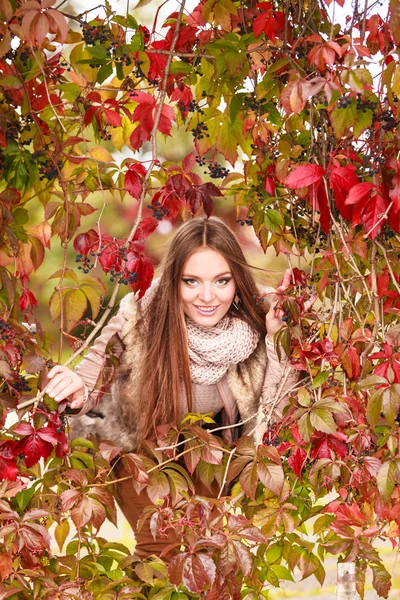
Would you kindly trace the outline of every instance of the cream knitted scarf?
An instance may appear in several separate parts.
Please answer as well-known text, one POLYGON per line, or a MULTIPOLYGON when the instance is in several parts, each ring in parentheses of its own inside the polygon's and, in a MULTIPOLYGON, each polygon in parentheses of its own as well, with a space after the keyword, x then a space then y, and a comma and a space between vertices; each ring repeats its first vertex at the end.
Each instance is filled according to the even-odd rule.
MULTIPOLYGON (((214 327, 199 326, 186 316, 186 320, 191 377, 193 383, 198 384, 212 385, 218 383, 226 373, 230 366, 244 361, 254 352, 261 336, 251 325, 239 318, 226 315, 214 327)), ((145 321, 149 320, 148 309, 154 296, 158 291, 158 283, 156 280, 142 299, 141 304, 145 321)))

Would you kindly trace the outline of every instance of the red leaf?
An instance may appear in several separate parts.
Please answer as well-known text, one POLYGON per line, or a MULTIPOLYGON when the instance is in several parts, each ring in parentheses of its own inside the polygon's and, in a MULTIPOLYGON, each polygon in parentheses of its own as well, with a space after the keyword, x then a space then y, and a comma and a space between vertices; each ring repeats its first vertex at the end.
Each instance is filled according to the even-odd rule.
POLYGON ((7 579, 12 572, 13 570, 13 558, 11 554, 0 552, 0 573, 1 581, 3 581, 7 579))
POLYGON ((121 270, 121 257, 118 252, 119 248, 118 243, 111 243, 106 245, 104 249, 100 252, 99 261, 101 265, 104 272, 108 273, 113 266, 116 272, 121 270))
POLYGON ((268 175, 265 178, 264 184, 264 188, 267 193, 272 196, 276 195, 275 194, 275 183, 273 179, 273 178, 268 175))
POLYGON ((286 185, 291 188, 297 189, 309 186, 319 181, 323 176, 325 172, 323 168, 318 165, 309 163, 309 164, 297 166, 291 171, 286 180, 286 185))
POLYGON ((382 231, 386 221, 386 219, 382 219, 382 217, 386 211, 389 205, 388 201, 379 193, 370 199, 364 209, 362 216, 363 225, 371 240, 374 240, 382 231))
POLYGON ((153 217, 147 217, 141 221, 133 239, 133 241, 142 241, 148 237, 158 226, 159 223, 158 220, 153 217))
POLYGON ((349 192, 345 201, 345 205, 355 204, 359 202, 369 196, 371 191, 377 187, 373 183, 369 182, 363 182, 355 185, 351 188, 349 192))
POLYGON ((296 476, 300 477, 303 467, 306 461, 307 454, 303 448, 297 447, 288 459, 288 463, 293 470, 296 476))
POLYGON ((131 279, 130 284, 131 287, 134 292, 139 292, 138 299, 142 298, 146 291, 150 287, 154 274, 154 269, 149 260, 143 257, 135 255, 132 253, 128 253, 128 260, 125 265, 129 277, 135 275, 135 277, 131 279))
POLYGON ((17 442, 11 441, 2 442, 0 445, 0 481, 4 480, 15 481, 17 477, 18 471, 17 465, 14 458, 14 449, 17 442))
POLYGON ((347 344, 339 344, 335 347, 335 351, 340 358, 340 362, 346 374, 350 380, 355 380, 359 377, 361 370, 360 357, 353 345, 347 344))
POLYGON ((14 432, 20 435, 25 436, 33 434, 35 430, 31 424, 26 422, 21 422, 15 427, 14 432))
POLYGON ((133 163, 129 165, 129 166, 125 176, 124 183, 125 188, 130 194, 134 198, 139 199, 142 189, 142 185, 143 179, 146 174, 146 170, 144 166, 140 163, 133 163))
POLYGON ((38 462, 42 456, 46 460, 50 454, 53 448, 52 444, 43 440, 35 433, 25 437, 18 441, 14 449, 15 454, 24 453, 26 465, 29 468, 38 462))
POLYGON ((325 185, 323 185, 321 179, 317 183, 313 184, 309 187, 309 199, 313 207, 320 211, 320 219, 321 225, 325 233, 329 234, 330 224, 330 213, 327 196, 326 192, 325 185))
POLYGON ((107 108, 104 108, 103 112, 107 122, 112 126, 114 127, 121 126, 122 124, 122 120, 121 115, 117 112, 107 108))
POLYGON ((97 248, 97 246, 99 239, 98 233, 95 230, 91 229, 85 233, 80 234, 75 237, 74 241, 73 246, 76 252, 85 256, 93 249, 91 248, 97 248))
POLYGON ((355 167, 353 164, 349 164, 343 167, 340 166, 333 169, 330 174, 330 187, 333 191, 336 205, 340 213, 345 219, 350 221, 352 217, 352 208, 348 205, 346 205, 345 201, 349 190, 359 183, 355 171, 355 167))

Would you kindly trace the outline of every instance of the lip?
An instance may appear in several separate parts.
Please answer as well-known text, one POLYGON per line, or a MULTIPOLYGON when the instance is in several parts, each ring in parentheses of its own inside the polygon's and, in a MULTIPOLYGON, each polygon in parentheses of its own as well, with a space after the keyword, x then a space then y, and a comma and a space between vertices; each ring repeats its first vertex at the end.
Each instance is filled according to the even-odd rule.
POLYGON ((194 306, 198 313, 202 315, 203 316, 213 316, 216 312, 219 307, 219 304, 218 306, 210 307, 202 307, 195 305, 194 306), (208 308, 213 308, 213 310, 201 310, 204 309, 210 309, 208 308))

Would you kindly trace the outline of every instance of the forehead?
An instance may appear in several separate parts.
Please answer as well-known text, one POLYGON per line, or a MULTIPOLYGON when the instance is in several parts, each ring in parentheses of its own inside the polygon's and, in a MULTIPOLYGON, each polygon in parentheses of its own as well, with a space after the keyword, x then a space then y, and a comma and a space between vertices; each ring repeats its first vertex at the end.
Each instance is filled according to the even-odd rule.
POLYGON ((183 270, 183 274, 188 275, 196 275, 200 276, 205 275, 209 276, 223 274, 231 271, 229 264, 221 254, 209 248, 201 248, 190 255, 185 264, 183 270))

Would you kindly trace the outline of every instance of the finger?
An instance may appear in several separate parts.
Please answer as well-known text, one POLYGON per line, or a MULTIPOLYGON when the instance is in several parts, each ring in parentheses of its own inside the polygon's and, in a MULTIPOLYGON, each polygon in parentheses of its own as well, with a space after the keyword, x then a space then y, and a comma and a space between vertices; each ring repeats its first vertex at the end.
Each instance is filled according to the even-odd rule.
POLYGON ((56 365, 49 371, 47 375, 48 379, 52 379, 54 376, 67 370, 69 370, 68 368, 62 365, 56 365))
POLYGON ((76 409, 80 408, 84 405, 85 401, 85 396, 83 390, 82 392, 82 396, 81 398, 77 398, 71 402, 71 408, 76 409))
POLYGON ((304 304, 304 309, 307 311, 311 308, 317 299, 319 294, 315 293, 310 296, 310 298, 304 304))
POLYGON ((72 376, 65 373, 61 373, 53 379, 51 383, 45 391, 49 395, 54 398, 65 388, 75 382, 74 378, 72 376))
POLYGON ((60 402, 63 400, 67 399, 73 394, 79 390, 81 388, 77 388, 77 382, 74 382, 58 392, 57 393, 54 398, 55 401, 60 402))

